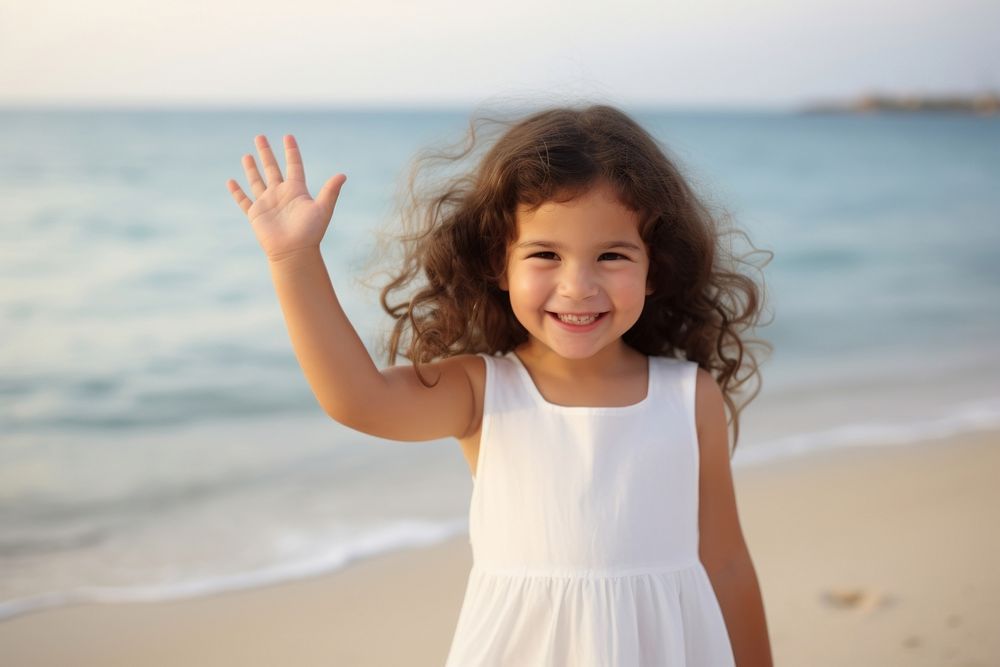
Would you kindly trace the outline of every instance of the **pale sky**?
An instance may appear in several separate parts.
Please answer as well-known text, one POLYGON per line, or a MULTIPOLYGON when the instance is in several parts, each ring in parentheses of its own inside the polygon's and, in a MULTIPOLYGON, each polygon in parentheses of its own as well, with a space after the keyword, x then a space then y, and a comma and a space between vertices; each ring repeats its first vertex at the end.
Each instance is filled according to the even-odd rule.
POLYGON ((782 107, 879 91, 900 94, 970 93, 1000 89, 1000 2, 994 0, 765 0, 620 1, 472 0, 325 0, 163 0, 0 0, 0 106, 42 105, 127 106, 462 106, 506 98, 599 97, 623 104, 641 105, 782 107))

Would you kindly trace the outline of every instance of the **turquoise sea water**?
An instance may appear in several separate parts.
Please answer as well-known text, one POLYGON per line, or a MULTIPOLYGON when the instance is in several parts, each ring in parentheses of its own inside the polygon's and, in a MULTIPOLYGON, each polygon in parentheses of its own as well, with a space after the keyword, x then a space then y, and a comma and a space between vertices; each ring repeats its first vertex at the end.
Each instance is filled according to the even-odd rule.
MULTIPOLYGON (((0 116, 0 424, 0 617, 81 600, 161 599, 268 582, 336 568, 349 560, 464 532, 471 480, 456 443, 393 443, 360 436, 325 419, 294 359, 261 250, 224 184, 232 176, 245 183, 239 162, 256 133, 297 135, 313 192, 337 171, 350 176, 322 248, 333 280, 351 318, 373 350, 384 319, 374 294, 356 281, 367 269, 376 230, 387 223, 396 187, 415 151, 434 142, 458 141, 467 123, 467 112, 1 111, 0 116)), ((767 464, 768 458, 825 448, 908 441, 1000 423, 1000 120, 950 115, 827 116, 786 113, 634 112, 669 149, 705 196, 728 209, 758 247, 775 252, 764 273, 774 322, 759 333, 776 347, 763 366, 764 390, 744 414, 735 465, 767 464)))

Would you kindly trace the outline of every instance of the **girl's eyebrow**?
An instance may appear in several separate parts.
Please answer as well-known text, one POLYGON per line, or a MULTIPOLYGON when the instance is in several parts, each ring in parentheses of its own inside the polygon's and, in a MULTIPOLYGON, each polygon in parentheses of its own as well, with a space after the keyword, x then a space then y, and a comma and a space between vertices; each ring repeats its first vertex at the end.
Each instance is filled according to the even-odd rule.
MULTIPOLYGON (((538 247, 556 249, 560 249, 563 247, 560 243, 542 240, 534 240, 530 241, 524 241, 515 245, 516 249, 538 247)), ((641 248, 635 244, 627 241, 614 241, 598 246, 601 249, 623 248, 641 252, 641 248)))

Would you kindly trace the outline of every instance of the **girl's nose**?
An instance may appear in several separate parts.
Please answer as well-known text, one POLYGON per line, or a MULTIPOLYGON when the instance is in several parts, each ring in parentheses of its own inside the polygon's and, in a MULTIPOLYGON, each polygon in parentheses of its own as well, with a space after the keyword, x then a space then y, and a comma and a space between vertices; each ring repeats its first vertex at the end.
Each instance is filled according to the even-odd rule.
POLYGON ((580 300, 596 295, 599 291, 595 274, 587 266, 567 264, 561 273, 560 280, 560 294, 568 298, 580 300))

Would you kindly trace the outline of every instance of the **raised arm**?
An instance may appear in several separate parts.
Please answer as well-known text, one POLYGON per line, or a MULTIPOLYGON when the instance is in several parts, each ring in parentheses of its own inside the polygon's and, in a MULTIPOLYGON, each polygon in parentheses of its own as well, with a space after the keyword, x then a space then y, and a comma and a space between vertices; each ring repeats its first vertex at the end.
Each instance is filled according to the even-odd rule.
POLYGON ((289 134, 284 139, 288 177, 285 181, 264 135, 256 137, 256 145, 268 179, 265 186, 252 155, 243 156, 244 170, 256 201, 251 201, 234 179, 226 182, 230 192, 247 217, 265 253, 296 357, 319 404, 334 419, 361 432, 397 440, 427 440, 450 436, 460 438, 476 429, 476 406, 470 378, 470 365, 481 362, 473 357, 457 357, 426 366, 430 377, 439 381, 431 389, 422 385, 410 365, 379 371, 339 304, 318 246, 328 226, 346 176, 340 173, 327 181, 314 201, 307 191, 301 158, 295 139, 289 134))

